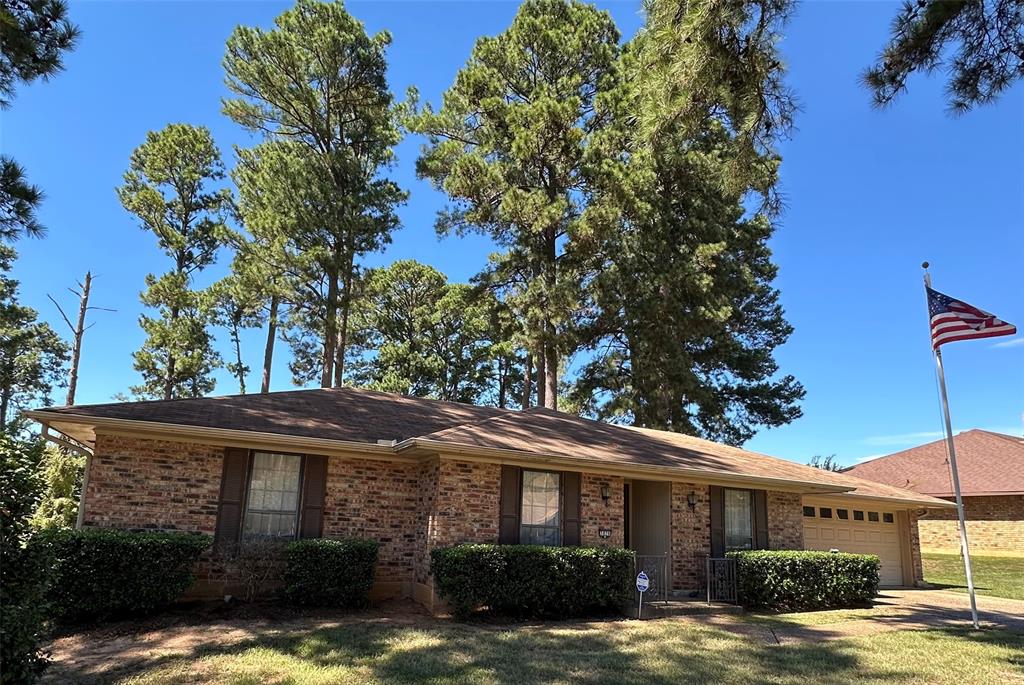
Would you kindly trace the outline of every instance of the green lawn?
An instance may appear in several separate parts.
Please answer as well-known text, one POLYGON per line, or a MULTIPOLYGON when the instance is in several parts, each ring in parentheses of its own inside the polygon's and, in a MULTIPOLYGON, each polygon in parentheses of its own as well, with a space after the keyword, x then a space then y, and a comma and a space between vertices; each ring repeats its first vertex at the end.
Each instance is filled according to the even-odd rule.
MULTIPOLYGON (((1024 599, 1024 556, 985 556, 971 554, 975 586, 978 593, 1014 599, 1024 599)), ((946 587, 952 590, 966 591, 966 580, 960 555, 928 552, 922 553, 925 580, 932 584, 946 587)))
POLYGON ((1002 631, 973 632, 964 630, 894 631, 856 638, 772 645, 684 621, 660 621, 501 627, 424 621, 423 625, 399 626, 380 621, 354 622, 334 627, 269 636, 257 634, 241 644, 217 647, 213 645, 187 655, 157 658, 150 656, 134 663, 118 659, 121 671, 108 675, 110 681, 140 685, 180 685, 202 683, 229 685, 317 685, 357 683, 430 683, 434 685, 473 683, 528 685, 536 683, 621 683, 629 685, 704 683, 764 683, 800 685, 822 682, 838 685, 857 683, 973 684, 1021 681, 1024 676, 1024 635, 1002 631))

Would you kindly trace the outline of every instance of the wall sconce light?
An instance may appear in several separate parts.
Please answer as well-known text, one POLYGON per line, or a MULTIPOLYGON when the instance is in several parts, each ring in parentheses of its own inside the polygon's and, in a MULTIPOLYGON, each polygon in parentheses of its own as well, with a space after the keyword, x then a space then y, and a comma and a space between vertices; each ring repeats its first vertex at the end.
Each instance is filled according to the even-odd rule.
POLYGON ((695 492, 691 491, 687 496, 687 500, 686 500, 691 512, 695 512, 696 503, 697 503, 695 492))
POLYGON ((608 506, 611 495, 611 490, 609 485, 606 483, 601 486, 600 490, 600 494, 606 506, 608 506))

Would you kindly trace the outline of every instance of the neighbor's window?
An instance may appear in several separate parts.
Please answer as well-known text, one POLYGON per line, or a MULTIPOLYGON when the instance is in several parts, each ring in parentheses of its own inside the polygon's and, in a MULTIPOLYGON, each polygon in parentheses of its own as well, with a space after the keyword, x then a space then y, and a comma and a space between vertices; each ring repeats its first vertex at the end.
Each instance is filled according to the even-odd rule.
POLYGON ((747 490, 724 489, 724 510, 725 544, 727 550, 735 550, 752 549, 752 492, 747 490))
POLYGON ((253 456, 252 470, 244 526, 245 537, 295 537, 297 529, 302 456, 297 455, 256 452, 253 456))
POLYGON ((523 470, 520 543, 556 546, 561 545, 561 514, 560 510, 561 492, 560 473, 555 473, 523 470))

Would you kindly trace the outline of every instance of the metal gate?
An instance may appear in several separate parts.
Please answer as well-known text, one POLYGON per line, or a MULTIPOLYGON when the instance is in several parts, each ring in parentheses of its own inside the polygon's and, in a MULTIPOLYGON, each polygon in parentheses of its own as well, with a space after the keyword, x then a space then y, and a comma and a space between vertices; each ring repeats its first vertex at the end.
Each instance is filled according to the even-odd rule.
POLYGON ((736 561, 732 559, 707 557, 706 566, 707 600, 709 604, 713 602, 720 602, 737 603, 737 578, 736 561))
POLYGON ((668 554, 654 555, 640 555, 634 554, 634 577, 642 571, 649 577, 649 588, 645 593, 645 603, 659 600, 667 603, 670 580, 668 573, 668 554))

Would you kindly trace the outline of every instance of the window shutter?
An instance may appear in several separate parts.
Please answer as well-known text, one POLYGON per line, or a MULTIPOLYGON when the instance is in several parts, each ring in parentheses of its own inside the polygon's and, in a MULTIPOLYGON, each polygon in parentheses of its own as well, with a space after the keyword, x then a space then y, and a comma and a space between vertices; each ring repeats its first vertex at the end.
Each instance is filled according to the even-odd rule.
POLYGON ((753 490, 753 525, 754 529, 753 544, 753 549, 768 549, 767 499, 765 490, 753 490))
POLYGON ((225 449, 220 495, 215 532, 215 546, 221 547, 239 542, 241 533, 250 464, 250 455, 247 449, 230 447, 225 449))
POLYGON ((710 523, 711 529, 711 555, 714 559, 724 557, 725 547, 724 514, 724 505, 723 488, 720 486, 709 486, 710 523))
POLYGON ((322 455, 306 455, 304 461, 304 469, 299 530, 299 538, 317 538, 322 536, 323 522, 323 513, 325 497, 327 474, 327 457, 322 455))
POLYGON ((519 540, 520 516, 520 504, 521 468, 514 466, 502 465, 501 470, 499 529, 499 544, 518 544, 519 540))
POLYGON ((562 472, 561 476, 563 485, 563 537, 562 542, 563 546, 579 546, 581 542, 580 497, 580 472, 562 472))

